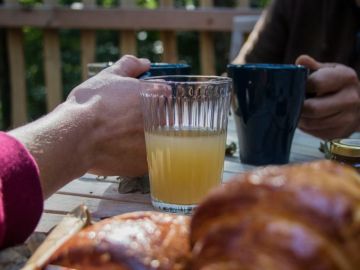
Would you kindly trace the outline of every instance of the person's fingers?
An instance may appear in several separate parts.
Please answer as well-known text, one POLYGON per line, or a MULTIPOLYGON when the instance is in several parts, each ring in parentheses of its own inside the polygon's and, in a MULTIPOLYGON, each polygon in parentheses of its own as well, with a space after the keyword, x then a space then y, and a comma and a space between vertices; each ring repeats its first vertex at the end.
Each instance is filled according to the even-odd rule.
POLYGON ((301 55, 296 59, 295 64, 300 65, 302 65, 314 71, 319 69, 322 68, 329 67, 333 67, 338 64, 334 63, 322 62, 320 62, 316 60, 312 57, 308 55, 301 55))
POLYGON ((347 137, 347 136, 351 134, 346 135, 345 136, 343 131, 338 129, 339 128, 333 128, 318 130, 308 130, 303 128, 299 126, 299 128, 303 131, 316 137, 320 138, 324 140, 329 140, 337 138, 347 137))
POLYGON ((326 96, 312 98, 305 100, 302 111, 302 117, 313 118, 320 118, 329 117, 344 111, 351 110, 358 108, 360 103, 360 99, 358 91, 355 87, 347 87, 340 91, 326 96))
POLYGON ((346 137, 356 130, 359 124, 360 114, 360 96, 357 87, 351 86, 337 92, 326 96, 308 99, 304 103, 301 117, 298 125, 300 129, 315 136, 325 139, 330 139, 338 137, 346 137))
POLYGON ((129 55, 125 55, 119 60, 110 67, 107 70, 113 73, 126 77, 136 77, 150 69, 150 62, 148 59, 142 58, 137 58, 134 56, 129 55))
POLYGON ((354 111, 345 111, 347 112, 342 112, 332 116, 324 118, 316 118, 314 119, 301 117, 298 126, 303 131, 318 137, 325 139, 330 139, 350 136, 353 131, 354 133, 354 124, 357 120, 357 116, 354 113, 354 111))
POLYGON ((342 113, 338 113, 327 117, 319 118, 313 118, 301 117, 298 125, 301 129, 309 131, 323 130, 328 129, 339 127, 339 125, 344 125, 347 121, 351 119, 351 113, 349 112, 346 112, 342 113))
POLYGON ((357 84, 357 76, 356 72, 352 69, 343 65, 339 64, 335 64, 334 66, 321 68, 316 71, 309 76, 308 81, 308 86, 316 91, 317 96, 322 96, 334 92, 341 90, 343 88, 352 84, 357 84))
POLYGON ((301 55, 296 59, 295 64, 300 65, 302 65, 310 69, 311 70, 316 70, 322 67, 321 63, 317 61, 313 58, 308 55, 301 55))
POLYGON ((341 64, 335 63, 324 63, 316 61, 315 59, 307 55, 300 55, 295 62, 296 64, 304 66, 315 72, 310 75, 308 79, 307 86, 309 92, 316 92, 317 96, 321 96, 333 92, 338 91, 342 88, 346 86, 357 82, 357 75, 355 71, 351 68, 341 64))

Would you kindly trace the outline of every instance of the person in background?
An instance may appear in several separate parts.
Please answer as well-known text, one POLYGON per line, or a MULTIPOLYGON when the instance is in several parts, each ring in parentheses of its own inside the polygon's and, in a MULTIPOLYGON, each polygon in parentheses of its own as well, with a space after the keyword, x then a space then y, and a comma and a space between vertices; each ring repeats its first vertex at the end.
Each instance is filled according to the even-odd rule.
POLYGON ((0 132, 0 249, 23 242, 35 228, 40 218, 43 207, 43 200, 47 198, 58 189, 73 179, 79 177, 88 171, 106 175, 120 175, 139 176, 147 172, 142 116, 139 97, 139 81, 131 77, 137 77, 151 67, 148 59, 141 59, 131 56, 124 56, 116 63, 73 89, 65 101, 47 115, 31 123, 7 132, 0 132))
POLYGON ((308 79, 308 90, 313 96, 305 100, 299 126, 304 131, 320 138, 327 139, 346 137, 356 131, 360 131, 360 86, 359 82, 360 66, 360 1, 350 0, 291 0, 275 0, 270 3, 269 7, 263 14, 233 63, 239 64, 250 63, 274 63, 299 64, 308 67, 311 73, 308 79))

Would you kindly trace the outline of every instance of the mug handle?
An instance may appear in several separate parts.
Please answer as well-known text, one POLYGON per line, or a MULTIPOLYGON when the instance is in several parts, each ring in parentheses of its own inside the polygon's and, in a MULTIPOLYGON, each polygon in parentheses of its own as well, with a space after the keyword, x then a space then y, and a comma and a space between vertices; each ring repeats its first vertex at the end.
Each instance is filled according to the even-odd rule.
POLYGON ((151 76, 151 72, 150 71, 146 71, 148 72, 145 72, 141 74, 136 78, 138 79, 143 79, 151 76))

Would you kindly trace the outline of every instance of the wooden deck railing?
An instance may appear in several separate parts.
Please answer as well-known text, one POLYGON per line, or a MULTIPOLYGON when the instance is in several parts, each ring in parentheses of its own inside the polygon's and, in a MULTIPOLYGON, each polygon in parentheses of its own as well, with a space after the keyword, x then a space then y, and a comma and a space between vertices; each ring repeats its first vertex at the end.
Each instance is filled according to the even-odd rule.
POLYGON ((5 4, 0 7, 0 28, 6 29, 7 35, 7 46, 10 76, 11 92, 11 122, 13 127, 23 124, 27 121, 26 89, 23 33, 22 28, 28 26, 43 29, 44 59, 44 71, 47 111, 51 110, 62 101, 62 90, 61 66, 59 29, 81 29, 81 54, 82 76, 84 80, 87 75, 87 63, 94 62, 96 45, 95 31, 103 29, 118 30, 121 36, 119 44, 119 56, 126 54, 135 54, 137 45, 136 38, 136 31, 143 30, 156 30, 161 32, 160 36, 163 43, 164 51, 162 55, 162 62, 177 62, 178 58, 177 52, 176 31, 198 31, 200 35, 200 52, 201 74, 215 74, 215 63, 214 44, 212 38, 212 31, 223 31, 230 32, 232 28, 232 18, 237 15, 244 15, 259 14, 258 10, 241 7, 237 8, 216 8, 212 6, 212 0, 200 0, 201 7, 191 10, 173 7, 173 0, 161 0, 159 9, 149 10, 136 7, 133 0, 122 0, 120 6, 115 8, 106 8, 96 7, 96 0, 83 0, 83 9, 73 9, 69 7, 59 6, 57 0, 44 0, 43 5, 25 9, 17 0, 5 0, 5 4))

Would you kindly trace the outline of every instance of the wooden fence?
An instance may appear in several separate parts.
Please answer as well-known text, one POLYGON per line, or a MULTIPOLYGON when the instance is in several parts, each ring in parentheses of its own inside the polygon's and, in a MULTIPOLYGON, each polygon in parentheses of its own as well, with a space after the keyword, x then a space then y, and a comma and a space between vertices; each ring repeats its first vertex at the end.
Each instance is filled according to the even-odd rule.
POLYGON ((81 33, 81 54, 82 76, 84 80, 87 75, 87 64, 95 61, 96 30, 107 29, 118 30, 121 37, 119 43, 119 56, 125 54, 136 54, 136 31, 143 30, 159 30, 164 49, 162 56, 162 62, 177 62, 178 58, 176 38, 176 31, 198 31, 200 36, 199 55, 202 74, 215 74, 215 62, 214 45, 211 32, 218 31, 231 31, 233 17, 237 15, 248 15, 259 14, 259 10, 247 8, 247 0, 240 0, 238 4, 246 7, 228 8, 214 8, 212 0, 200 0, 200 7, 190 10, 183 8, 175 8, 172 0, 160 0, 160 8, 153 10, 138 8, 133 0, 121 0, 120 6, 115 8, 108 8, 96 7, 96 0, 83 0, 81 10, 58 5, 57 0, 44 0, 42 5, 30 8, 24 7, 16 0, 5 0, 5 4, 0 7, 0 28, 6 29, 6 34, 11 90, 11 125, 15 127, 27 122, 26 85, 23 34, 23 27, 29 26, 43 29, 43 47, 47 112, 51 110, 62 101, 62 91, 60 42, 58 33, 60 29, 79 29, 81 33))

